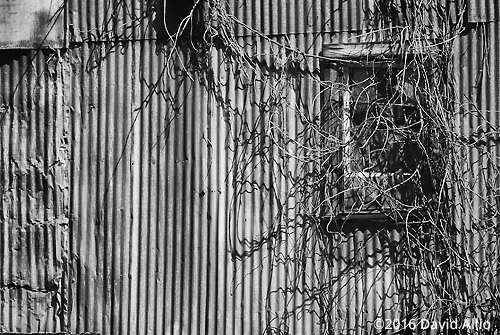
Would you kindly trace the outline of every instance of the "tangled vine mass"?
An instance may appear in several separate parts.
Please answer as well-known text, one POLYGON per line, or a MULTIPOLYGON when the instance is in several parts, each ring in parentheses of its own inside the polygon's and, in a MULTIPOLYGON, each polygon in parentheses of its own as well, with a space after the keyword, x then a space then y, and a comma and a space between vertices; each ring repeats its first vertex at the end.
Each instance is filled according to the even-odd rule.
MULTIPOLYGON (((198 74, 216 106, 212 113, 221 113, 227 123, 234 153, 231 182, 234 189, 232 222, 237 225, 246 199, 267 193, 275 214, 263 232, 245 241, 243 250, 234 246, 234 259, 250 260, 260 249, 270 253, 271 271, 286 273, 279 290, 269 290, 267 297, 267 332, 285 334, 294 316, 309 312, 316 315, 325 334, 346 324, 349 312, 359 326, 369 321, 370 290, 379 292, 374 283, 383 280, 382 272, 392 274, 382 290, 391 305, 383 304, 376 313, 398 310, 401 318, 425 317, 436 320, 472 317, 495 320, 500 309, 498 297, 498 228, 499 162, 492 139, 498 134, 495 125, 488 124, 482 112, 473 108, 457 92, 455 43, 465 29, 463 8, 452 11, 439 1, 375 1, 372 7, 364 8, 365 28, 359 35, 349 38, 368 49, 382 42, 390 51, 390 56, 340 59, 305 53, 286 38, 272 38, 252 28, 234 16, 224 1, 211 0, 196 4, 191 14, 170 37, 187 53, 186 72, 198 74), (356 223, 374 211, 384 214, 385 219, 373 218, 363 240, 356 240, 347 254, 348 236, 356 236, 356 223), (244 105, 235 105, 225 94, 230 88, 229 81, 221 78, 221 70, 229 73, 245 100, 244 105), (243 29, 262 45, 259 50, 234 34, 235 26, 243 29), (463 129, 463 119, 471 119, 483 126, 473 130, 463 129), (344 304, 351 298, 367 308, 352 311, 344 304), (386 252, 368 249, 375 239, 386 252), (273 304, 277 295, 283 302, 278 311, 273 304), (370 266, 379 270, 368 280, 370 266), (312 69, 311 64, 320 64, 321 71, 312 69), (358 281, 366 288, 359 292, 358 281), (311 98, 308 92, 320 92, 311 98)), ((173 57, 178 48, 165 50, 173 57)), ((475 27, 479 36, 482 27, 475 27)))
POLYGON ((345 42, 362 46, 361 57, 330 57, 301 50, 291 36, 269 37, 236 17, 228 2, 221 0, 198 0, 176 30, 166 29, 169 42, 160 46, 160 51, 165 54, 164 77, 183 76, 199 81, 206 90, 212 112, 227 124, 227 150, 233 152, 232 169, 227 181, 234 191, 228 229, 250 224, 241 219, 249 199, 258 199, 273 215, 272 222, 258 216, 253 235, 242 241, 231 240, 234 261, 257 262, 265 255, 269 281, 280 283, 278 289, 266 284, 266 333, 287 334, 295 318, 307 313, 315 315, 325 335, 353 325, 362 328, 374 321, 370 309, 381 315, 395 311, 400 319, 426 318, 439 321, 477 317, 486 320, 496 320, 500 309, 498 275, 499 158, 495 148, 498 129, 488 121, 484 113, 460 95, 457 83, 456 41, 465 33, 485 36, 485 26, 467 26, 463 7, 451 9, 445 2, 436 0, 375 0, 363 7, 364 27, 358 35, 346 37, 345 42), (370 49, 382 45, 390 52, 370 57, 370 49), (479 126, 467 130, 463 120, 479 126), (238 101, 229 99, 228 91, 238 95, 238 101), (236 29, 244 31, 249 38, 237 36, 236 29), (349 308, 354 299, 358 308, 349 308))

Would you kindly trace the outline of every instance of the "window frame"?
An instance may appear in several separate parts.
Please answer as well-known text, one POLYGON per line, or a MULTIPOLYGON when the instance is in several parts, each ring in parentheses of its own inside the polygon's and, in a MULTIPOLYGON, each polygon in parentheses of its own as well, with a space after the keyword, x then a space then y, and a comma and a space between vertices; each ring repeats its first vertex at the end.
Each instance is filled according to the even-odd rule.
MULTIPOLYGON (((353 167, 350 161, 353 149, 352 140, 352 113, 350 101, 352 97, 349 87, 351 70, 358 68, 383 68, 384 66, 397 68, 405 68, 409 59, 401 59, 401 48, 392 44, 366 44, 358 43, 345 45, 325 45, 322 56, 326 59, 322 66, 322 72, 333 87, 333 76, 332 71, 343 72, 341 81, 335 80, 344 88, 338 92, 333 93, 330 88, 325 90, 329 96, 330 101, 335 94, 340 101, 338 102, 342 114, 338 121, 340 125, 334 126, 332 130, 325 130, 329 133, 335 132, 343 144, 334 160, 341 168, 337 170, 333 185, 333 193, 337 196, 329 208, 323 204, 321 211, 323 217, 338 219, 375 219, 391 217, 391 212, 397 211, 400 217, 407 217, 416 213, 409 213, 415 208, 402 202, 395 206, 384 207, 384 202, 377 208, 363 208, 364 204, 348 208, 347 197, 350 190, 346 185, 345 175, 352 172, 353 167)), ((359 171, 354 174, 363 175, 368 180, 373 179, 375 183, 380 180, 379 186, 384 184, 380 183, 385 179, 396 178, 400 175, 403 179, 403 183, 391 185, 388 191, 410 181, 418 171, 418 166, 414 171, 397 173, 385 172, 367 172, 359 171)), ((435 52, 431 49, 418 48, 405 53, 405 57, 410 57, 410 61, 416 55, 423 52, 435 52)), ((325 204, 331 199, 326 199, 326 188, 330 184, 325 184, 321 203, 325 204)), ((380 192, 373 199, 389 198, 380 192)), ((327 108, 334 108, 330 102, 323 101, 323 105, 327 108)), ((413 198, 417 200, 415 190, 413 186, 413 198)), ((351 191, 358 192, 355 187, 351 191)), ((397 200, 402 200, 403 196, 397 200)), ((406 186, 411 188, 410 184, 406 186)))

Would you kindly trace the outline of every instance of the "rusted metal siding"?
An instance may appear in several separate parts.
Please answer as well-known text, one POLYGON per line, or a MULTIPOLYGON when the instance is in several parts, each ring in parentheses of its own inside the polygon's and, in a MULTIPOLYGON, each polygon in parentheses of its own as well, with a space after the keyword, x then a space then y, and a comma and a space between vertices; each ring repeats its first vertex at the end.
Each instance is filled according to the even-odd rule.
POLYGON ((0 70, 0 148, 1 152, 0 171, 0 220, 1 224, 0 243, 0 332, 28 332, 65 330, 67 326, 67 297, 65 293, 68 284, 67 265, 69 241, 68 229, 69 221, 69 190, 68 169, 70 164, 68 148, 67 119, 63 106, 62 83, 62 63, 58 54, 32 51, 0 51, 2 62, 0 70))

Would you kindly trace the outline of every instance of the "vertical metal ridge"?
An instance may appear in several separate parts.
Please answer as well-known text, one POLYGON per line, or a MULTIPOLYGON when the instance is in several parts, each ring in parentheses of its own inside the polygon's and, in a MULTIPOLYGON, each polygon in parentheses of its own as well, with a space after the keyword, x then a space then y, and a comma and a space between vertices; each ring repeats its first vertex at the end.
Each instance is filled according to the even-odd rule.
MULTIPOLYGON (((158 229, 162 222, 158 220, 158 208, 159 204, 156 200, 158 197, 158 191, 162 186, 158 181, 158 175, 159 163, 156 152, 161 142, 159 142, 158 135, 161 131, 158 124, 155 120, 162 111, 154 99, 152 99, 149 109, 150 118, 149 123, 149 160, 150 176, 149 205, 149 211, 150 215, 148 225, 151 229, 149 242, 151 246, 148 253, 148 273, 150 273, 148 287, 149 285, 148 297, 149 305, 148 310, 152 311, 148 319, 147 333, 159 333, 156 322, 157 318, 157 314, 158 284, 157 278, 159 269, 157 267, 157 258, 162 252, 160 248, 162 244, 160 238, 158 229)), ((157 57, 153 57, 149 56, 149 67, 154 70, 154 73, 159 73, 158 61, 157 57)), ((150 52, 148 47, 148 53, 150 52)))

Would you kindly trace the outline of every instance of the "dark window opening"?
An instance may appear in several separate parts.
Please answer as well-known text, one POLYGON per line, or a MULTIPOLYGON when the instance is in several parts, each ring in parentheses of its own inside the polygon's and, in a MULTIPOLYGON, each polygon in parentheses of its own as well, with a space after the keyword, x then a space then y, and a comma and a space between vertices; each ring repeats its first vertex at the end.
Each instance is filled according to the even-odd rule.
POLYGON ((154 27, 157 33, 158 38, 167 40, 178 31, 180 27, 184 27, 183 34, 179 37, 184 37, 188 36, 193 37, 198 37, 202 26, 202 5, 201 1, 197 3, 195 0, 176 1, 164 0, 158 0, 157 4, 156 17, 154 23, 154 27), (190 19, 186 20, 190 15, 190 19))
POLYGON ((410 211, 421 206, 422 194, 427 195, 433 192, 425 149, 424 131, 425 123, 422 111, 425 103, 420 95, 422 86, 421 79, 411 66, 404 66, 394 61, 380 62, 364 62, 337 63, 329 72, 332 87, 329 91, 327 110, 322 113, 324 128, 338 144, 329 144, 332 153, 325 165, 327 170, 325 180, 323 202, 326 208, 323 213, 329 216, 376 215, 395 211, 410 211))

